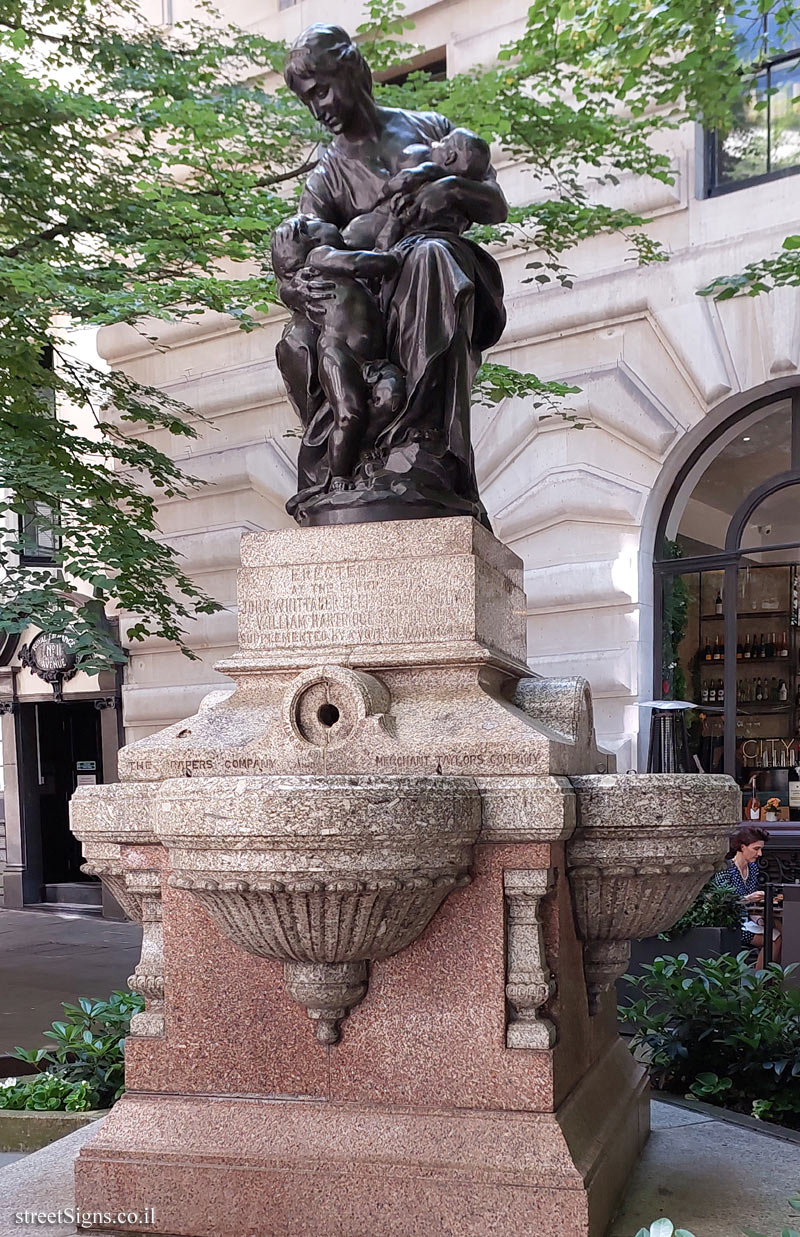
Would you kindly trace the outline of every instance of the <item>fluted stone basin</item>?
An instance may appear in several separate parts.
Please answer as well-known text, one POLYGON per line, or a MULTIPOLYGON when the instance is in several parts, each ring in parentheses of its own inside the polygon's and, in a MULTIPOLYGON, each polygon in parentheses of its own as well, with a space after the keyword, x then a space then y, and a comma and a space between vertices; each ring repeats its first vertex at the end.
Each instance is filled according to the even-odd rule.
POLYGON ((226 936, 248 952, 283 961, 289 992, 307 1009, 322 1043, 339 1039, 341 1021, 367 991, 367 962, 396 954, 416 939, 450 892, 468 882, 472 848, 480 828, 480 795, 468 779, 440 777, 260 777, 171 779, 155 790, 155 830, 169 854, 171 886, 189 891, 206 909, 226 936))
POLYGON ((567 846, 567 866, 578 932, 584 943, 584 967, 591 1010, 596 1010, 599 996, 625 972, 630 954, 630 940, 656 935, 672 926, 723 860, 730 830, 741 818, 741 793, 733 778, 700 774, 615 774, 569 778, 576 794, 576 829, 567 846))

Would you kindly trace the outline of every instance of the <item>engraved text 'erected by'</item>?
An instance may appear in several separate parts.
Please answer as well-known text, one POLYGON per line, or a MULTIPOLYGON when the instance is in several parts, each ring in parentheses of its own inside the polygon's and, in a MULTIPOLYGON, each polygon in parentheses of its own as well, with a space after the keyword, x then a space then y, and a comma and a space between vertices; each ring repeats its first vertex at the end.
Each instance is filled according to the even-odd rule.
POLYGON ((369 564, 319 564, 269 569, 255 569, 243 574, 239 602, 240 643, 243 648, 313 647, 324 644, 428 642, 462 636, 464 619, 469 610, 468 580, 451 571, 449 578, 428 579, 424 570, 414 575, 414 563, 385 563, 370 571, 369 564))

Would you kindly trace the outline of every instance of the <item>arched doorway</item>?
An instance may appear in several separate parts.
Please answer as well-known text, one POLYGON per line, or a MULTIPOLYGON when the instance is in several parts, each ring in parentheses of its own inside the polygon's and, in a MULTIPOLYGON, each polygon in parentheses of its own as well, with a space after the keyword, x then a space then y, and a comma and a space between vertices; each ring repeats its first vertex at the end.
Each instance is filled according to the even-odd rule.
POLYGON ((767 397, 741 410, 695 450, 671 487, 657 531, 655 559, 655 681, 660 698, 687 699, 698 706, 690 716, 690 747, 699 769, 732 774, 744 789, 755 774, 759 798, 779 797, 783 814, 800 820, 800 538, 800 386, 776 396, 767 397))

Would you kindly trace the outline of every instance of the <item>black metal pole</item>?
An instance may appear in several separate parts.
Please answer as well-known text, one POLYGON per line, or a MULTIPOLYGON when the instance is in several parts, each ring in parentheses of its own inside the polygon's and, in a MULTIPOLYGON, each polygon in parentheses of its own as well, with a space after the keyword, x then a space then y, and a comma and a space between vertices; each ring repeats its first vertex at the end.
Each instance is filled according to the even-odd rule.
POLYGON ((772 883, 768 881, 765 885, 764 916, 764 934, 763 957, 765 967, 772 960, 773 903, 773 891, 774 887, 772 883))

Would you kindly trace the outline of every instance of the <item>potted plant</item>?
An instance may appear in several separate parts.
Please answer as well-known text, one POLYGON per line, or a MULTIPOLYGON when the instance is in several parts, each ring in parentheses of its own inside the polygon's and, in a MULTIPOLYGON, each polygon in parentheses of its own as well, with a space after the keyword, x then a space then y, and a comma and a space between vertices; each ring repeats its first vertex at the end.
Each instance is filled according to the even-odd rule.
POLYGON ((767 800, 765 807, 765 820, 775 822, 780 819, 781 800, 776 797, 772 797, 767 800))

